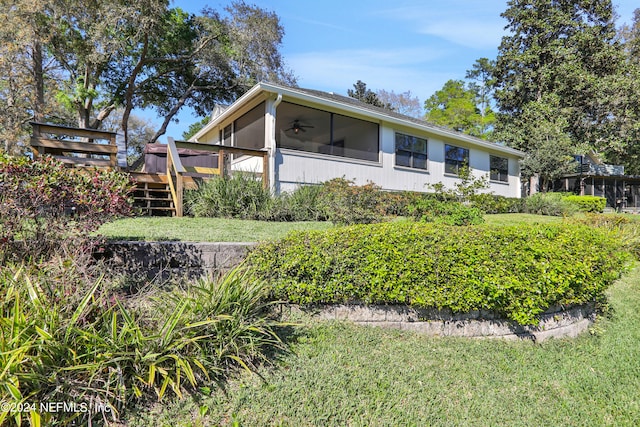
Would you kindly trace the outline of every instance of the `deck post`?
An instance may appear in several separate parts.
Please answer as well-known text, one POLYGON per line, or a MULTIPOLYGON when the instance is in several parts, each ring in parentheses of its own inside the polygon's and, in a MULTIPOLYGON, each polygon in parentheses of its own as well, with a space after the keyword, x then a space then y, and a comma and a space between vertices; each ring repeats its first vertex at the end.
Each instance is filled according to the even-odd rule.
POLYGON ((263 188, 268 189, 269 189, 269 156, 266 152, 263 156, 262 174, 262 178, 263 188))

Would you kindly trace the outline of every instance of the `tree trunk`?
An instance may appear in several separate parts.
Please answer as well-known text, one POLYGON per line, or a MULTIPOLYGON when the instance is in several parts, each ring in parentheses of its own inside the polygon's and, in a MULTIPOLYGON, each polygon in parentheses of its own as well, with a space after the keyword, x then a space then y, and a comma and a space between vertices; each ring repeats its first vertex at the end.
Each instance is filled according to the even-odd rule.
POLYGON ((43 59, 42 45, 39 41, 35 41, 33 48, 33 71, 35 87, 34 121, 39 122, 44 122, 45 118, 44 115, 45 105, 44 82, 43 59))

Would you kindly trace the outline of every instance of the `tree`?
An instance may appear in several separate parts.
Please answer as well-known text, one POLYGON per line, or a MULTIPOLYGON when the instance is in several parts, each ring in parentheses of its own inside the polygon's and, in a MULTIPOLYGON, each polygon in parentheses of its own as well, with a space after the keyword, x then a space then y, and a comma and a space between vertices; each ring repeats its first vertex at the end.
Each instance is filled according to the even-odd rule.
POLYGON ((384 105, 388 106, 388 108, 398 113, 418 118, 422 115, 422 110, 420 100, 412 95, 411 91, 407 91, 399 94, 396 94, 393 90, 389 92, 383 89, 377 91, 376 95, 379 101, 384 105))
POLYGON ((54 94, 61 89, 57 78, 57 66, 53 64, 45 47, 51 38, 49 27, 44 25, 42 15, 35 13, 45 2, 30 0, 16 2, 0 0, 0 20, 4 23, 0 28, 0 112, 0 142, 0 150, 15 153, 22 153, 27 151, 30 128, 29 121, 67 122, 69 117, 66 111, 57 104, 54 96, 44 96, 48 93, 54 94))
POLYGON ((469 89, 475 92, 477 106, 481 117, 480 122, 476 125, 479 127, 478 132, 480 136, 487 139, 491 139, 492 135, 492 129, 496 119, 495 114, 492 109, 493 89, 493 74, 495 66, 495 62, 483 57, 479 59, 473 64, 472 69, 466 72, 466 79, 471 80, 469 84, 469 89))
POLYGON ((437 125, 449 127, 454 130, 478 137, 487 137, 490 109, 484 113, 487 115, 484 118, 478 106, 478 97, 476 91, 466 87, 465 82, 461 80, 449 80, 444 85, 442 89, 438 91, 425 101, 426 120, 437 125))
MULTIPOLYGON (((143 154, 146 144, 150 143, 155 133, 155 125, 149 120, 132 113, 128 119, 128 130, 129 134, 127 150, 127 161, 129 165, 134 164, 143 154)), ((123 113, 123 108, 118 108, 103 121, 102 126, 104 130, 115 132, 120 132, 123 113)))
POLYGON ((504 141, 527 151, 540 149, 538 144, 531 135, 518 140, 511 131, 524 122, 525 112, 530 120, 546 123, 544 117, 536 117, 535 113, 552 98, 554 113, 563 115, 555 118, 557 126, 560 119, 567 125, 563 132, 575 148, 587 142, 593 150, 604 154, 609 159, 623 153, 632 142, 637 122, 637 106, 632 106, 625 97, 635 84, 629 70, 622 45, 616 35, 613 6, 610 0, 509 0, 507 10, 501 15, 508 20, 507 30, 509 34, 502 39, 494 71, 495 98, 500 113, 496 127, 504 141))
POLYGON ((191 124, 187 130, 183 132, 182 137, 183 140, 188 140, 208 124, 211 120, 211 116, 206 116, 200 120, 191 124))
POLYGON ((523 178, 529 178, 535 175, 539 176, 541 188, 545 189, 550 182, 561 177, 566 174, 574 173, 576 165, 573 156, 577 154, 585 154, 589 149, 586 144, 576 145, 569 132, 570 126, 567 118, 568 114, 561 106, 561 101, 557 95, 552 94, 543 96, 540 100, 531 102, 526 105, 523 112, 501 129, 499 136, 508 135, 511 145, 515 148, 526 151, 526 155, 521 164, 521 174, 523 178))
MULTIPOLYGON (((25 88, 35 94, 29 103, 30 113, 25 116, 50 118, 44 107, 49 103, 60 105, 76 115, 79 127, 100 128, 104 120, 117 108, 123 107, 121 126, 128 141, 128 118, 135 108, 151 108, 165 119, 152 139, 156 139, 165 132, 167 125, 184 106, 192 107, 202 117, 218 101, 229 102, 260 79, 295 85, 295 79, 285 67, 278 49, 283 36, 283 30, 276 15, 240 1, 231 3, 223 17, 209 8, 198 16, 186 13, 178 8, 168 8, 168 0, 142 0, 135 2, 122 2, 118 0, 86 1, 71 0, 64 2, 2 0, 2 13, 20 26, 5 32, 3 39, 15 36, 11 47, 14 52, 26 52, 23 57, 34 60, 25 65, 1 60, 0 65, 8 67, 19 80, 9 82, 16 88, 25 88)), ((22 96, 14 90, 13 98, 4 95, 5 81, 0 80, 0 92, 3 105, 22 96)))
POLYGON ((349 97, 355 98, 360 101, 377 107, 391 109, 390 105, 385 105, 372 90, 368 89, 366 83, 360 80, 359 80, 353 85, 354 89, 348 89, 347 93, 349 97))

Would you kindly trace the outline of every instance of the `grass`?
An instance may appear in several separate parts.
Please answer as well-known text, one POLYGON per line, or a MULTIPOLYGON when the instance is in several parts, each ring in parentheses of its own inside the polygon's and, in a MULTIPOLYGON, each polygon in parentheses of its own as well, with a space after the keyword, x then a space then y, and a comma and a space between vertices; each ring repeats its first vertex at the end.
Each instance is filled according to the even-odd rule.
POLYGON ((533 224, 537 223, 542 224, 563 222, 563 218, 562 217, 520 213, 511 213, 507 214, 489 214, 484 216, 485 222, 486 224, 495 225, 503 225, 507 226, 525 223, 533 224))
POLYGON ((295 328, 289 337, 293 352, 279 360, 276 368, 263 368, 258 376, 246 375, 230 383, 226 391, 174 403, 169 402, 129 420, 130 425, 230 425, 301 426, 334 425, 365 426, 426 425, 439 426, 458 425, 530 426, 547 425, 562 426, 595 425, 634 426, 640 416, 640 269, 635 268, 608 291, 613 312, 609 317, 599 319, 592 331, 576 339, 552 340, 541 343, 441 338, 428 337, 408 332, 362 327, 340 322, 306 323, 295 328))
MULTIPOLYGON (((117 220, 103 225, 97 232, 111 240, 184 241, 229 242, 263 241, 280 238, 293 231, 322 230, 334 226, 329 222, 272 222, 248 220, 213 218, 136 217, 117 220)), ((561 222, 563 218, 528 214, 496 214, 484 216, 487 224, 502 225, 515 225, 523 223, 546 223, 561 222)))
POLYGON ((111 240, 182 241, 231 242, 250 242, 270 240, 280 238, 293 231, 320 230, 332 227, 332 223, 324 222, 271 222, 248 220, 213 218, 195 218, 185 217, 181 218, 167 217, 138 217, 122 219, 104 224, 97 232, 111 240))

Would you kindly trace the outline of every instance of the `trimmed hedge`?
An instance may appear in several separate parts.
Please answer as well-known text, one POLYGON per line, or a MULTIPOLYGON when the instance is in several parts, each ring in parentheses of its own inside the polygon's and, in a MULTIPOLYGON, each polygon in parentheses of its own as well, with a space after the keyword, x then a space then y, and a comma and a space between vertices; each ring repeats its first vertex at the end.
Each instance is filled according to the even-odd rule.
POLYGON ((598 213, 602 213, 606 206, 606 198, 602 197, 592 196, 587 195, 583 196, 577 195, 568 195, 563 197, 565 200, 577 206, 579 211, 583 212, 598 213))
POLYGON ((475 226, 471 227, 454 227, 405 221, 400 222, 343 227, 321 232, 309 232, 290 236, 280 241, 263 244, 254 250, 247 259, 249 267, 254 275, 272 281, 274 298, 300 304, 356 302, 382 304, 403 304, 426 308, 449 309, 455 313, 482 310, 494 311, 521 324, 537 324, 537 315, 554 305, 581 304, 601 299, 605 289, 619 277, 630 255, 620 249, 615 233, 579 225, 520 225, 516 227, 475 226))

